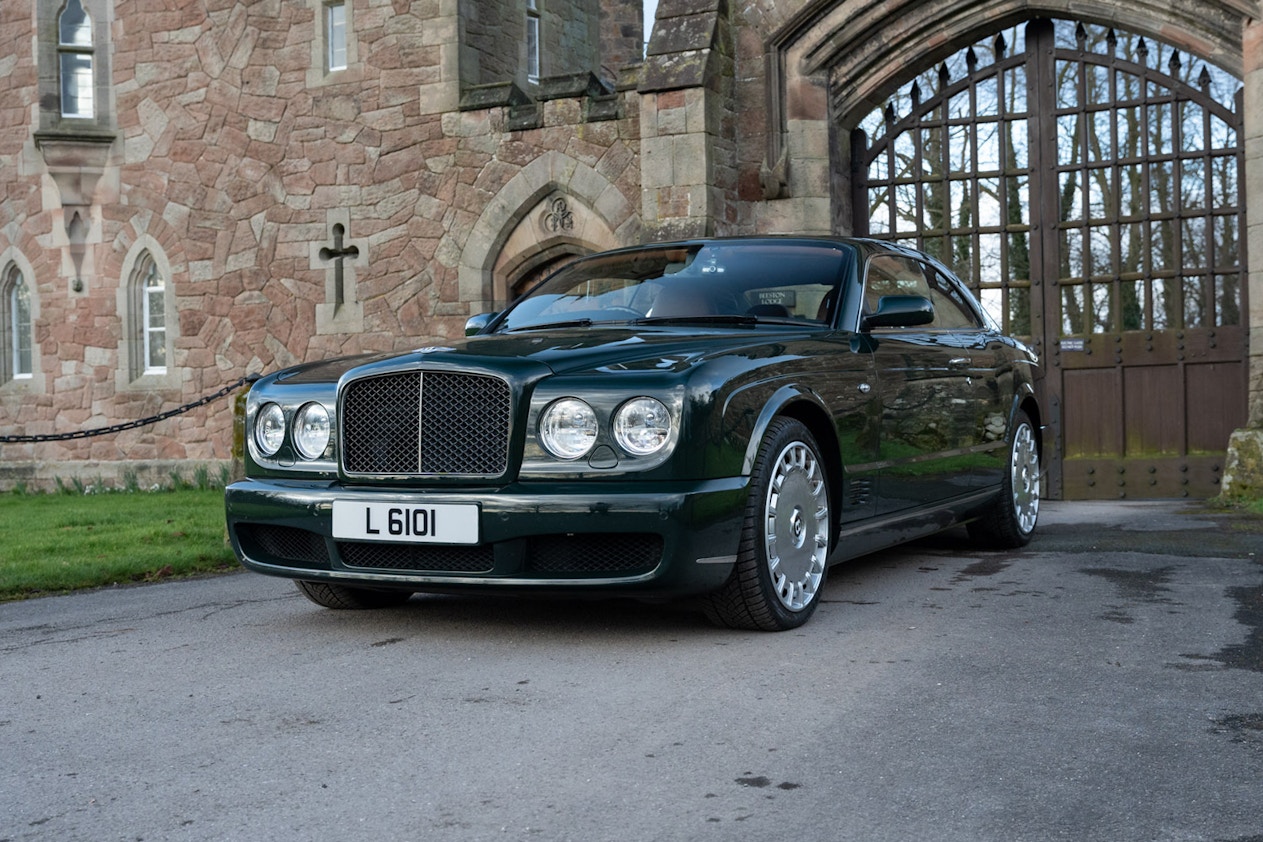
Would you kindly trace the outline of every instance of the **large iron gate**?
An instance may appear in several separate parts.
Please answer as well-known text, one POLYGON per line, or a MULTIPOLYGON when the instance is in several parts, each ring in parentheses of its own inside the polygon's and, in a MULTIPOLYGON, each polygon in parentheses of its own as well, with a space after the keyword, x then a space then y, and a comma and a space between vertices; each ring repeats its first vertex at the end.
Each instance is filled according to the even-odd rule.
POLYGON ((1010 333, 1028 338, 1044 360, 1042 384, 1049 491, 1057 498, 1211 496, 1217 492, 1229 433, 1246 420, 1245 276, 1241 85, 1226 73, 1154 41, 1076 22, 1036 20, 967 49, 910 84, 852 134, 853 231, 924 248, 954 268, 1010 333))

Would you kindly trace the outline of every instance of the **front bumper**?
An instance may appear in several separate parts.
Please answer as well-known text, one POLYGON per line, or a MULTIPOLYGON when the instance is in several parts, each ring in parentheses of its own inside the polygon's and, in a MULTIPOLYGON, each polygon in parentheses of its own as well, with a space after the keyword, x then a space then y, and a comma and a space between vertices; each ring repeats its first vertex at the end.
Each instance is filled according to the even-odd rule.
POLYGON ((400 490, 307 481, 250 479, 231 484, 226 491, 227 528, 234 551, 247 568, 266 574, 313 581, 336 580, 345 584, 436 591, 500 589, 537 592, 590 590, 644 597, 685 595, 717 589, 727 578, 735 561, 749 478, 737 478, 670 484, 626 483, 518 483, 496 489, 444 490, 400 490), (337 540, 332 535, 332 507, 334 499, 418 506, 445 503, 476 503, 479 507, 479 544, 461 545, 337 540))

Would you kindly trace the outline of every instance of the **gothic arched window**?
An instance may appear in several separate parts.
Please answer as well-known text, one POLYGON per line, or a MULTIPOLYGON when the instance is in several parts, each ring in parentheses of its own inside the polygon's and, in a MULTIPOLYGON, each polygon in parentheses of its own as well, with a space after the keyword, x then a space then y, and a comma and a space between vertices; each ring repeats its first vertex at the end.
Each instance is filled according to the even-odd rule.
POLYGON ((4 362, 3 381, 29 379, 33 376, 33 333, 31 296, 30 289, 21 271, 11 263, 4 272, 0 288, 3 292, 3 316, 4 362))
POLYGON ((139 258, 130 278, 132 308, 131 321, 133 346, 135 350, 132 376, 166 374, 168 362, 167 298, 167 285, 152 255, 147 250, 139 258))

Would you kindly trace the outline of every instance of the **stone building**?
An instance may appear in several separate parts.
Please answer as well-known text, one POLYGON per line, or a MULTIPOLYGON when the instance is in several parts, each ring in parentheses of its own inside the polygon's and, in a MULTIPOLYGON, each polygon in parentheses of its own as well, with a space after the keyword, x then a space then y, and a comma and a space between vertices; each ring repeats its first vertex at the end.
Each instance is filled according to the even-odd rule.
MULTIPOLYGON (((524 285, 573 255, 655 239, 748 233, 861 233, 913 242, 949 260, 1012 331, 1028 336, 1044 358, 1051 490, 1067 497, 1217 494, 1233 429, 1244 446, 1263 423, 1263 334, 1249 329, 1263 319, 1263 269, 1250 270, 1247 254, 1263 255, 1263 12, 1258 0, 1206 0, 1197 4, 1112 0, 774 0, 661 0, 646 47, 639 2, 590 0, 24 0, 0 9, 0 435, 56 435, 132 421, 175 409, 251 373, 352 351, 408 349, 458 336, 468 315, 500 307, 524 285)), ((173 465, 221 463, 230 457, 232 403, 223 399, 141 428, 77 440, 0 443, 0 487, 70 477, 164 476, 173 465)))

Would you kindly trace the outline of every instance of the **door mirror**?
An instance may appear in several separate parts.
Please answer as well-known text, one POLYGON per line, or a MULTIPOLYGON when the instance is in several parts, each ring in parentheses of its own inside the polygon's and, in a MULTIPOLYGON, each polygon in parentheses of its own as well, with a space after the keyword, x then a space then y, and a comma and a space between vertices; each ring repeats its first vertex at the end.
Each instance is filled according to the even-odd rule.
POLYGON ((863 329, 912 327, 930 324, 934 319, 935 315, 932 303, 927 297, 915 295, 886 295, 879 299, 876 312, 863 318, 863 329))
POLYGON ((471 336, 476 335, 482 332, 487 326, 498 314, 496 313, 482 313, 471 317, 466 321, 465 328, 465 336, 471 336))

